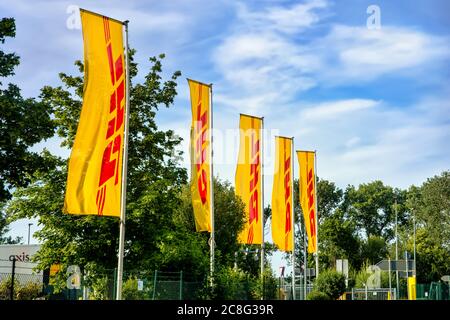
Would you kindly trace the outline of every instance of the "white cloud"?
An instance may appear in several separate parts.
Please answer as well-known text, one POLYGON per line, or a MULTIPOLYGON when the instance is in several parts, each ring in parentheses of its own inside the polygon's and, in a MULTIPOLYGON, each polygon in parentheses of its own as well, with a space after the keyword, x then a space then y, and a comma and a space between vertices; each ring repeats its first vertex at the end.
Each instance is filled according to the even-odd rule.
MULTIPOLYGON (((350 81, 364 81, 372 80, 386 74, 396 72, 397 74, 405 70, 409 72, 414 68, 441 61, 450 57, 449 39, 441 36, 435 36, 409 28, 390 26, 384 26, 378 30, 370 30, 364 27, 353 27, 341 25, 335 25, 327 36, 316 41, 313 45, 314 49, 321 57, 323 68, 320 73, 325 75, 324 81, 339 83, 350 81)), ((423 72, 423 68, 418 68, 418 72, 423 72)))
POLYGON ((315 107, 306 109, 301 113, 301 117, 308 120, 314 119, 327 118, 333 118, 349 112, 354 112, 362 110, 376 106, 379 102, 371 100, 365 99, 353 99, 349 100, 345 100, 323 103, 315 107))
POLYGON ((297 4, 288 8, 278 7, 269 7, 259 11, 249 11, 245 5, 238 5, 238 18, 243 21, 247 28, 254 30, 266 30, 277 31, 290 34, 301 31, 309 27, 318 22, 320 18, 316 10, 325 8, 329 5, 326 0, 311 0, 304 3, 297 4))
POLYGON ((309 142, 318 152, 318 162, 319 176, 336 182, 339 186, 343 187, 347 184, 357 184, 378 179, 390 185, 405 188, 412 184, 417 184, 429 177, 449 168, 450 158, 450 152, 447 146, 450 138, 450 107, 448 96, 443 96, 435 98, 424 99, 417 104, 400 108, 384 103, 374 108, 360 109, 357 114, 352 112, 338 120, 327 118, 317 118, 312 121, 303 121, 300 117, 297 127, 315 127, 318 129, 304 134, 301 139, 309 142))
POLYGON ((327 7, 327 1, 314 0, 288 7, 273 6, 257 11, 251 11, 243 4, 238 5, 237 22, 231 31, 213 51, 212 58, 216 70, 222 77, 218 84, 228 89, 220 91, 220 99, 224 104, 234 106, 245 106, 255 111, 260 111, 269 109, 275 105, 279 106, 288 103, 295 93, 308 90, 316 85, 316 81, 309 74, 320 67, 320 60, 314 55, 308 52, 308 48, 298 45, 288 37, 294 33, 302 32, 316 23, 320 18, 317 10, 327 7))
POLYGON ((345 144, 345 145, 347 148, 351 148, 357 145, 361 140, 359 137, 353 137, 349 139, 345 144))
POLYGON ((380 30, 370 30, 364 26, 332 25, 326 36, 320 36, 311 41, 301 36, 320 22, 319 10, 327 8, 328 3, 324 1, 311 1, 289 7, 273 6, 257 11, 250 11, 243 3, 238 6, 237 21, 229 34, 212 52, 212 59, 216 70, 222 77, 221 85, 233 91, 233 100, 256 100, 256 96, 273 96, 265 103, 290 103, 297 94, 318 86, 325 87, 365 83, 393 73, 398 77, 417 77, 417 81, 430 81, 429 69, 450 59, 449 37, 432 35, 412 28, 383 25, 380 30))

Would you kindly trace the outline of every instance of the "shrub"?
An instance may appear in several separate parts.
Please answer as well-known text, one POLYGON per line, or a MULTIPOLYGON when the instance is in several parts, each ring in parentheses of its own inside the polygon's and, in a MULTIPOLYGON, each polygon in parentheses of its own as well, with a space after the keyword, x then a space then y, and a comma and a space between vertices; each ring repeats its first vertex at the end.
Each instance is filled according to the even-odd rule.
MULTIPOLYGON (((37 283, 33 282, 28 282, 24 284, 20 284, 16 278, 14 284, 14 300, 31 300, 41 296, 42 292, 42 284, 37 283)), ((12 281, 10 276, 0 282, 0 300, 10 300, 11 281, 12 281)))
MULTIPOLYGON (((0 300, 9 300, 10 298, 11 283, 12 281, 11 277, 7 277, 0 282, 0 300)), ((15 289, 18 285, 18 283, 16 279, 15 282, 15 289)))
POLYGON ((246 300, 250 298, 250 276, 240 269, 236 270, 232 268, 223 268, 218 272, 216 274, 215 279, 214 298, 224 300, 246 300))
POLYGON ((345 291, 346 286, 345 285, 345 277, 344 275, 333 270, 326 270, 319 274, 319 277, 315 280, 316 291, 322 292, 329 296, 333 300, 335 300, 341 296, 345 291))
POLYGON ((32 300, 41 296, 42 292, 42 284, 41 284, 34 282, 27 282, 27 283, 17 286, 15 290, 15 298, 18 300, 32 300))
POLYGON ((263 294, 262 289, 264 285, 264 300, 272 300, 278 298, 277 289, 278 290, 277 279, 273 276, 271 268, 265 268, 264 273, 264 280, 259 276, 251 281, 250 290, 250 298, 252 299, 259 300, 263 298, 263 294))
POLYGON ((138 279, 135 277, 130 277, 130 278, 126 280, 124 284, 123 283, 122 298, 125 300, 144 300, 149 298, 150 296, 150 288, 144 288, 144 290, 139 291, 138 288, 138 279))
POLYGON ((307 295, 306 300, 331 300, 331 299, 328 295, 323 292, 317 291, 312 291, 307 295))

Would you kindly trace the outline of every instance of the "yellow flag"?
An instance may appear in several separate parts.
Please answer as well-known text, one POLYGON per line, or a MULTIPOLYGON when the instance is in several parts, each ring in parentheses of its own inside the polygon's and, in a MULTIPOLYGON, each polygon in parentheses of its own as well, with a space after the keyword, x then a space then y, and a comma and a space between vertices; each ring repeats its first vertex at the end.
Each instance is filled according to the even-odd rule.
POLYGON ((124 51, 122 29, 122 23, 115 20, 86 11, 80 9, 82 25, 84 46, 84 88, 83 103, 76 135, 69 162, 67 183, 64 207, 64 212, 72 214, 89 214, 113 216, 120 216, 123 141, 124 125, 126 84, 124 68, 124 51))
POLYGON ((237 238, 239 242, 245 244, 262 244, 262 220, 261 183, 261 153, 260 155, 262 119, 240 114, 240 145, 235 180, 236 195, 239 195, 245 204, 246 222, 244 228, 237 238))
POLYGON ((196 228, 197 232, 204 231, 211 232, 211 193, 210 145, 210 86, 188 79, 190 91, 192 116, 191 135, 191 192, 196 228))
POLYGON ((315 153, 308 151, 297 151, 297 155, 299 163, 300 173, 299 185, 300 195, 300 202, 304 217, 305 225, 308 237, 308 252, 313 253, 317 252, 317 239, 316 220, 317 218, 315 202, 316 198, 315 195, 316 191, 315 180, 315 153))
POLYGON ((292 138, 276 137, 275 160, 275 170, 273 183, 272 200, 272 237, 274 242, 280 250, 287 251, 292 251, 293 247, 293 216, 292 181, 292 138))

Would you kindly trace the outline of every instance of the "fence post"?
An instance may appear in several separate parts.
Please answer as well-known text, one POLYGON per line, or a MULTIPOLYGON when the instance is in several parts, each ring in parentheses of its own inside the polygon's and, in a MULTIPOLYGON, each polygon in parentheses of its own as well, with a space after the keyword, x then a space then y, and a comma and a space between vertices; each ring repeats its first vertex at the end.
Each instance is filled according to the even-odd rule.
POLYGON ((156 287, 157 277, 157 270, 155 270, 154 276, 153 291, 153 295, 152 299, 155 300, 156 287))
POLYGON ((12 261, 12 272, 11 281, 10 296, 10 300, 14 300, 14 292, 15 274, 15 268, 16 258, 14 257, 12 261))
POLYGON ((179 296, 179 300, 180 300, 184 299, 182 298, 183 282, 183 272, 181 269, 180 274, 180 285, 179 296))
POLYGON ((115 300, 116 300, 117 286, 117 268, 114 268, 113 281, 114 281, 113 288, 112 299, 115 300))

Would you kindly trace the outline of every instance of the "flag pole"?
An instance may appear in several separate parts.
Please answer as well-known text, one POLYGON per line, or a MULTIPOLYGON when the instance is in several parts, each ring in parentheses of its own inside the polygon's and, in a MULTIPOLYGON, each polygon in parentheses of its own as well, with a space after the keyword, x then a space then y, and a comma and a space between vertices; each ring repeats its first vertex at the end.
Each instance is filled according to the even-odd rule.
MULTIPOLYGON (((306 235, 307 231, 306 230, 306 222, 304 218, 304 215, 302 215, 303 225, 303 249, 304 253, 303 262, 303 269, 304 267, 303 274, 303 288, 304 292, 303 296, 303 300, 306 300, 307 290, 307 242, 306 235)), ((301 169, 299 166, 299 201, 300 203, 301 195, 301 190, 300 186, 302 177, 301 173, 301 169)), ((301 164, 298 165, 301 166, 301 164)))
POLYGON ((315 149, 314 154, 315 160, 314 158, 315 182, 314 190, 315 192, 315 210, 316 216, 315 220, 316 240, 316 254, 315 258, 316 266, 316 280, 319 275, 319 261, 318 232, 318 212, 317 193, 317 187, 318 189, 317 182, 317 160, 316 151, 315 149))
POLYGON ((292 262, 291 260, 292 266, 292 288, 293 300, 295 300, 295 220, 294 199, 294 163, 293 159, 294 151, 294 137, 292 137, 291 144, 291 200, 292 198, 291 212, 292 218, 291 216, 292 222, 292 258, 291 256, 292 262))
POLYGON ((213 182, 214 184, 213 167, 213 137, 212 133, 213 127, 213 98, 212 83, 209 87, 210 89, 210 110, 211 108, 210 115, 210 130, 209 134, 210 140, 210 171, 211 169, 210 176, 210 194, 211 216, 211 226, 210 249, 210 285, 212 289, 214 282, 214 273, 215 255, 214 257, 215 251, 215 232, 214 209, 214 189, 213 182))
POLYGON ((130 84, 129 71, 129 62, 128 39, 128 20, 123 22, 125 29, 125 43, 126 61, 125 59, 126 67, 126 100, 124 128, 123 164, 122 169, 121 204, 120 222, 119 241, 118 266, 117 271, 117 283, 116 300, 122 300, 122 286, 123 264, 124 251, 125 229, 126 196, 127 182, 127 173, 128 151, 129 127, 130 99, 129 88, 130 84))
POLYGON ((261 269, 262 291, 262 299, 264 299, 264 267, 265 249, 264 230, 265 232, 264 225, 265 223, 264 218, 265 220, 264 213, 264 117, 261 118, 262 123, 261 130, 261 151, 260 155, 261 161, 261 200, 262 204, 261 221, 262 226, 261 251, 261 269))
MULTIPOLYGON (((306 300, 307 292, 307 248, 306 229, 306 225, 304 221, 303 235, 304 256, 304 277, 303 275, 304 281, 304 295, 303 299, 306 300)), ((304 220, 304 216, 303 219, 304 220)))

